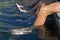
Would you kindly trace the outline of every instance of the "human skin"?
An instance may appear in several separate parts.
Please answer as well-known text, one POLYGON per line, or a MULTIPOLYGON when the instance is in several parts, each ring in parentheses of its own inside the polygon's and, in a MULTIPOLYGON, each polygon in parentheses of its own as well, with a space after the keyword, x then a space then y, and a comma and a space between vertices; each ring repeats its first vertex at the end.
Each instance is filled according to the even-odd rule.
POLYGON ((43 2, 39 1, 31 10, 37 11, 35 10, 40 9, 40 7, 44 6, 46 4, 43 2))
POLYGON ((60 12, 60 2, 54 2, 56 3, 52 3, 48 5, 42 5, 38 13, 37 18, 34 24, 35 27, 37 27, 41 25, 45 25, 44 24, 48 15, 53 14, 53 12, 60 12))
POLYGON ((54 12, 60 12, 60 2, 57 2, 46 5, 45 3, 41 2, 39 3, 41 4, 37 6, 40 6, 37 10, 36 14, 37 16, 36 20, 34 24, 34 26, 39 26, 44 25, 45 22, 48 15, 52 14, 54 12))

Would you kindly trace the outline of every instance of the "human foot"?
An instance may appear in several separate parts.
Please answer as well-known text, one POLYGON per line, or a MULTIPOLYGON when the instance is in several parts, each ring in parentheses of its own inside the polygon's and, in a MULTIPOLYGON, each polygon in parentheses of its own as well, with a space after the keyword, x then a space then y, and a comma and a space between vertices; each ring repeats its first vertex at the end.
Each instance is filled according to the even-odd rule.
POLYGON ((17 2, 16 4, 17 8, 22 12, 25 12, 26 14, 27 10, 21 9, 25 6, 19 5, 17 2))

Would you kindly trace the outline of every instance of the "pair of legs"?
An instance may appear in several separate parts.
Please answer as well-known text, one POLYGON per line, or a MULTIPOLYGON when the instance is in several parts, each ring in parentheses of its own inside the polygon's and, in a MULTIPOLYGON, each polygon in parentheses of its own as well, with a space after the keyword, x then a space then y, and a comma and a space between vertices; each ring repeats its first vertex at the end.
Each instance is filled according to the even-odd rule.
MULTIPOLYGON (((31 10, 37 10, 38 7, 39 7, 40 4, 43 2, 47 4, 51 3, 57 0, 31 0, 26 3, 26 4, 23 5, 31 7, 31 6, 34 6, 34 7, 32 7, 32 9, 31 10)), ((19 9, 21 12, 28 12, 26 10, 21 10, 21 8, 18 7, 18 4, 16 4, 19 9)), ((21 5, 19 5, 21 7, 21 5)), ((30 10, 29 10, 30 11, 30 10)))
MULTIPOLYGON (((42 2, 38 2, 34 7, 31 8, 33 9, 27 10, 29 11, 22 9, 24 6, 20 5, 17 3, 16 4, 17 8, 21 11, 19 12, 26 12, 24 13, 29 12, 32 10, 36 12, 35 14, 37 15, 39 12, 41 6, 46 5, 42 2)), ((31 4, 30 6, 32 6, 31 4)))
MULTIPOLYGON (((33 8, 31 8, 35 10, 35 7, 37 8, 37 11, 36 14, 37 14, 37 17, 33 27, 34 26, 35 28, 41 28, 38 30, 43 29, 43 31, 41 30, 40 33, 39 33, 39 31, 38 32, 39 34, 41 33, 41 31, 44 32, 42 33, 42 36, 44 36, 45 37, 45 29, 43 28, 43 26, 40 25, 44 25, 44 24, 48 15, 52 14, 53 12, 60 12, 60 2, 55 2, 55 3, 52 3, 47 5, 46 4, 42 2, 42 3, 39 3, 33 8), (37 8, 37 6, 39 7, 37 8), (39 5, 38 5, 39 4, 39 5)), ((41 35, 40 35, 41 36, 41 35)))
MULTIPOLYGON (((36 11, 39 6, 39 2, 40 3, 39 1, 32 9, 27 11, 28 10, 21 9, 25 6, 19 5, 20 4, 16 3, 17 8, 22 12, 27 12, 32 11, 30 10, 36 11), (37 8, 37 6, 38 6, 38 7, 37 8)), ((31 6, 32 6, 32 5, 31 4, 31 6)))

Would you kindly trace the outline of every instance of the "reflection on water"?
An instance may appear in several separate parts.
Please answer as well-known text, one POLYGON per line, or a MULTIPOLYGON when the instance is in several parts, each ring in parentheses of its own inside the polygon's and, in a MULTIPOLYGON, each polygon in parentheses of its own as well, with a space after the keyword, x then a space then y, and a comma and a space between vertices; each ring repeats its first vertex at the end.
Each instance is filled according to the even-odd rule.
POLYGON ((26 35, 16 36, 12 35, 8 33, 0 32, 0 40, 42 40, 38 38, 37 35, 31 33, 26 35))

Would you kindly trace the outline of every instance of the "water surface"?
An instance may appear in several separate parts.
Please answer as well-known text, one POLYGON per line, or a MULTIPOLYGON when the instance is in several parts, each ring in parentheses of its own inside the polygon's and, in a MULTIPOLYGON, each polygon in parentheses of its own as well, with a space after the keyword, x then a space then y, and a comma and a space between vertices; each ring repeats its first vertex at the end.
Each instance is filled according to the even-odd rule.
MULTIPOLYGON (((31 16, 28 12, 28 14, 20 12, 17 8, 15 4, 18 3, 22 5, 23 4, 24 4, 23 0, 0 0, 0 27, 3 27, 1 28, 0 29, 0 30, 4 30, 7 31, 8 30, 9 31, 13 28, 5 28, 8 27, 22 27, 23 26, 28 27, 32 25, 33 25, 34 21, 36 17, 37 16, 33 15, 33 12, 31 16)), ((25 35, 16 36, 9 34, 11 33, 5 32, 0 32, 0 40, 42 40, 39 38, 38 37, 35 32, 35 35, 34 33, 30 33, 25 35)), ((31 8, 25 7, 25 9, 29 10, 31 8)))

